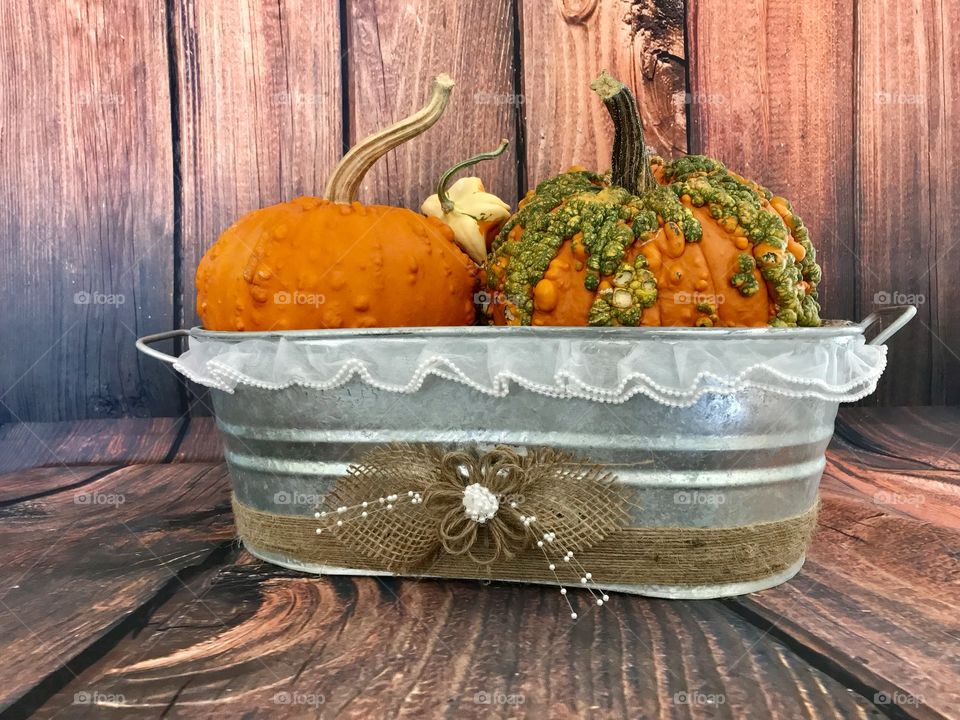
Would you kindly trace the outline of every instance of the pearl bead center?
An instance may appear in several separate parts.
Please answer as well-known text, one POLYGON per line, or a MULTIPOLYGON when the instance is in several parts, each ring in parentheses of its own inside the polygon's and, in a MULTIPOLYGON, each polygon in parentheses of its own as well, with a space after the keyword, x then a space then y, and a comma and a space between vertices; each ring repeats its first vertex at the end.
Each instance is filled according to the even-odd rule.
POLYGON ((478 483, 473 483, 465 488, 462 502, 466 515, 472 520, 481 524, 493 518, 499 509, 499 502, 496 496, 486 487, 478 483))

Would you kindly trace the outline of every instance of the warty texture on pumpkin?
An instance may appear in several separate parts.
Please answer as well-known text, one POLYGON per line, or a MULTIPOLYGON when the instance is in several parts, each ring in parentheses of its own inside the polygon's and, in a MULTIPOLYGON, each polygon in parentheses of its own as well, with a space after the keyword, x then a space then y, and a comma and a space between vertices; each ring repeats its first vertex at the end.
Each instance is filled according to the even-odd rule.
POLYGON ((670 161, 647 155, 634 98, 627 88, 604 73, 593 84, 612 115, 616 132, 611 175, 604 175, 577 168, 544 181, 529 193, 498 235, 484 269, 485 285, 496 297, 485 310, 493 324, 553 325, 814 326, 820 325, 817 289, 821 274, 807 230, 788 202, 708 157, 689 156, 670 161))
POLYGON ((446 75, 436 77, 428 104, 406 119, 363 140, 350 150, 331 175, 324 198, 304 197, 251 212, 226 230, 202 259, 197 270, 197 310, 205 328, 212 330, 254 331, 329 328, 465 325, 474 324, 477 267, 456 244, 453 231, 445 223, 404 208, 361 204, 355 200, 363 176, 380 156, 432 126, 444 111, 453 83, 446 75))
POLYGON ((252 212, 226 230, 201 262, 197 272, 198 312, 208 330, 277 330, 323 328, 350 328, 473 324, 475 316, 473 298, 477 268, 453 242, 453 232, 441 222, 401 208, 356 203, 338 204, 322 198, 305 197, 252 212))

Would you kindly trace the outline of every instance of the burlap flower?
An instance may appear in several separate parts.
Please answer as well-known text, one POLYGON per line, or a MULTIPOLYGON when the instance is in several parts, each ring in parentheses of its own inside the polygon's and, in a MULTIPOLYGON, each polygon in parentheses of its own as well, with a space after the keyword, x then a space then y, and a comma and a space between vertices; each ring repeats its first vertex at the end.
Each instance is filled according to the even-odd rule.
POLYGON ((527 473, 518 454, 509 448, 499 448, 482 455, 460 451, 448 453, 442 459, 439 481, 424 493, 424 511, 436 513, 440 519, 438 530, 443 549, 453 555, 467 554, 477 564, 488 564, 503 557, 510 558, 530 545, 531 531, 523 522, 518 510, 527 473), (478 520, 470 518, 465 502, 467 488, 476 485, 488 492, 496 504, 496 511, 491 517, 478 520))
POLYGON ((523 455, 505 446, 483 453, 474 448, 443 453, 435 447, 397 444, 375 449, 350 468, 326 499, 328 524, 342 544, 393 571, 421 568, 440 552, 467 556, 484 567, 513 557, 536 545, 539 538, 550 535, 562 538, 564 547, 578 551, 594 545, 620 526, 626 517, 624 497, 610 474, 601 467, 550 449, 531 449, 523 455))

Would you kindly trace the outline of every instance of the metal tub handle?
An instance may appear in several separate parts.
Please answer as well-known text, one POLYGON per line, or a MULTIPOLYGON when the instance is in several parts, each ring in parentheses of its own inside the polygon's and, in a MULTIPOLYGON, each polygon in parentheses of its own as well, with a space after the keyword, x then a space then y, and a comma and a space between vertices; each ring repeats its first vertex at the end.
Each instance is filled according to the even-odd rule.
POLYGON ((189 330, 183 329, 176 329, 142 337, 136 340, 136 348, 141 352, 149 356, 170 364, 175 363, 179 359, 175 356, 169 355, 153 348, 149 347, 153 343, 168 339, 189 336, 189 330))
MULTIPOLYGON (((875 336, 867 341, 870 345, 879 345, 885 343, 915 316, 917 312, 916 306, 910 305, 885 307, 871 314, 858 323, 865 336, 871 327, 879 323, 883 324, 886 318, 895 315, 894 319, 875 336)), ((169 364, 173 364, 179 359, 148 346, 160 341, 180 337, 188 337, 191 331, 185 329, 176 329, 142 337, 136 340, 136 348, 141 352, 149 356, 169 364)))
POLYGON ((895 315, 896 317, 874 337, 868 340, 867 344, 876 345, 884 344, 888 340, 912 319, 917 314, 917 307, 913 305, 904 305, 885 307, 869 315, 859 323, 865 335, 870 328, 878 323, 883 325, 886 318, 895 315))

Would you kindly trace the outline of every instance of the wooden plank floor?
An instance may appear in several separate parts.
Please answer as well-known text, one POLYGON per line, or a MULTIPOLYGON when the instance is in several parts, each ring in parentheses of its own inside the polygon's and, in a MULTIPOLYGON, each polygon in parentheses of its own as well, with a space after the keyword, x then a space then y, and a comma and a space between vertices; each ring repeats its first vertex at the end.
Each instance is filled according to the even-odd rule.
POLYGON ((118 421, 112 428, 0 427, 0 462, 22 468, 31 436, 46 439, 33 467, 0 475, 0 626, 5 662, 0 665, 0 716, 45 718, 262 717, 761 718, 960 717, 960 451, 960 413, 944 409, 853 409, 843 411, 823 482, 821 524, 803 572, 787 585, 739 598, 694 603, 622 596, 571 624, 556 590, 503 584, 310 577, 258 562, 231 542, 228 483, 210 418, 164 423, 118 421), (100 457, 82 437, 85 429, 104 447, 100 457))

